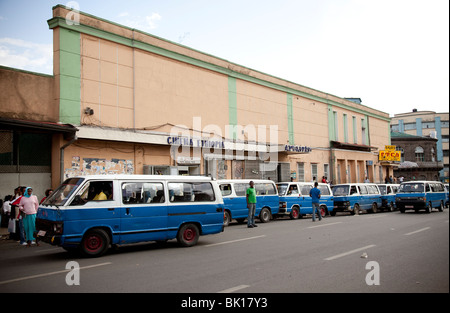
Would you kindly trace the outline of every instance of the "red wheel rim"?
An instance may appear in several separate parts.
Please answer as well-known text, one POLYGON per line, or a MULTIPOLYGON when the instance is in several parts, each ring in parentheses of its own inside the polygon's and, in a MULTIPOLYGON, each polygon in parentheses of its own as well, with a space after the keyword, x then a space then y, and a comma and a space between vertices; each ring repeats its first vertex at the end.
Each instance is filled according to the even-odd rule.
POLYGON ((321 207, 320 209, 320 213, 322 217, 324 217, 326 212, 325 209, 326 208, 321 207))
POLYGON ((298 218, 299 214, 299 213, 297 209, 293 209, 292 212, 292 217, 294 218, 298 218))
POLYGON ((103 245, 103 241, 101 237, 96 235, 90 235, 85 239, 84 244, 85 249, 90 252, 95 252, 100 249, 103 245))
POLYGON ((187 242, 193 242, 196 237, 196 233, 195 229, 191 228, 187 228, 184 232, 183 235, 183 239, 187 242))

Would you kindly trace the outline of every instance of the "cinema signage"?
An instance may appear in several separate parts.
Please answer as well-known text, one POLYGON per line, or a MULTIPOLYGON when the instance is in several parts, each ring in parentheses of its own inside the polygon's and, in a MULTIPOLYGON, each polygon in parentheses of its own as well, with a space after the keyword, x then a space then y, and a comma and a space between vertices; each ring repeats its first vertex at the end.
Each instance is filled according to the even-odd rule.
POLYGON ((175 137, 170 136, 172 137, 167 137, 167 144, 177 146, 187 146, 197 148, 212 148, 225 149, 225 145, 224 141, 216 140, 209 140, 197 139, 186 137, 179 137, 175 136, 175 137))

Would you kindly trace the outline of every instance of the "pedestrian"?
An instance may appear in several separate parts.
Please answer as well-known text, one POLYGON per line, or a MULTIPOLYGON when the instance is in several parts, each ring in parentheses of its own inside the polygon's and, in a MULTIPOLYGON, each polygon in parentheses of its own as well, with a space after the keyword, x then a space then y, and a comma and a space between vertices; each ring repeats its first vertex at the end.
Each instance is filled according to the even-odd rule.
POLYGON ((313 210, 312 215, 312 221, 315 222, 315 218, 316 210, 319 217, 319 221, 323 220, 321 215, 319 201, 321 193, 319 189, 316 187, 318 187, 318 183, 316 181, 314 184, 314 188, 311 189, 309 194, 312 199, 312 206, 313 210))
POLYGON ((26 245, 25 235, 24 231, 23 220, 22 214, 20 214, 19 205, 20 202, 26 187, 22 186, 20 186, 15 189, 15 199, 12 201, 11 206, 11 213, 10 218, 15 220, 16 222, 15 232, 10 234, 10 239, 15 239, 15 240, 19 239, 20 245, 26 245))
POLYGON ((256 191, 254 187, 254 182, 250 181, 249 185, 251 186, 246 190, 246 197, 248 212, 248 219, 247 224, 248 228, 258 227, 255 223, 254 217, 256 208, 256 191))
POLYGON ((34 233, 36 229, 35 223, 36 219, 36 215, 38 208, 39 204, 38 200, 36 196, 32 194, 33 190, 31 187, 27 187, 22 198, 21 199, 19 204, 19 208, 23 215, 23 223, 28 247, 35 243, 34 240, 34 233))
POLYGON ((42 204, 46 199, 47 198, 51 195, 52 192, 53 194, 53 189, 48 189, 45 191, 45 195, 42 199, 39 204, 42 204))

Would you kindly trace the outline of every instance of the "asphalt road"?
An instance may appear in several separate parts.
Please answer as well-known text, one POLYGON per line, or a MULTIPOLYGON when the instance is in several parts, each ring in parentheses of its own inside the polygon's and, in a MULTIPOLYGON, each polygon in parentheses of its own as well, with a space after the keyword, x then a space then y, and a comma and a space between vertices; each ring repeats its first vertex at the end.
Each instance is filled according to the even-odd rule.
POLYGON ((279 219, 249 230, 246 225, 232 224, 221 234, 201 237, 197 246, 181 249, 174 240, 164 244, 152 243, 122 247, 111 251, 101 258, 90 259, 67 253, 63 249, 45 244, 28 248, 7 240, 0 240, 0 292, 95 292, 210 293, 269 293, 336 292, 342 293, 389 292, 421 293, 426 292, 449 292, 449 209, 442 212, 435 210, 430 214, 409 212, 402 214, 398 212, 353 216, 342 214, 313 223, 309 217, 299 220, 279 219), (76 261, 80 267, 79 275, 66 269, 69 261, 76 261), (66 278, 71 282, 75 281, 79 277, 79 285, 67 285, 66 278))

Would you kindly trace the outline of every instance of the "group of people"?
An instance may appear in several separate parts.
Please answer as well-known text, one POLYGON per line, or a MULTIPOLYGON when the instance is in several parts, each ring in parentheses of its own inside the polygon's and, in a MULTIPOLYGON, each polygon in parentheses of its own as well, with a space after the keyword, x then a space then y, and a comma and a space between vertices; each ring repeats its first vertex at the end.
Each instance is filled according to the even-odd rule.
MULTIPOLYGON (((256 191, 254 187, 254 182, 250 180, 249 187, 246 191, 246 198, 248 211, 247 226, 249 228, 253 228, 258 226, 255 223, 255 213, 257 200, 256 197, 256 191)), ((314 188, 311 189, 309 194, 312 199, 312 209, 313 207, 312 221, 315 222, 316 220, 316 212, 321 222, 322 218, 320 211, 320 207, 319 200, 321 195, 321 191, 318 187, 318 182, 314 182, 314 188)))
MULTIPOLYGON (((8 223, 8 230, 10 233, 9 239, 14 239, 19 241, 21 245, 25 245, 29 247, 34 244, 39 245, 39 244, 34 236, 34 232, 36 231, 36 215, 38 210, 39 202, 37 196, 33 194, 33 190, 32 187, 19 186, 14 191, 14 195, 7 195, 2 206, 2 210, 5 216, 9 218, 8 223)), ((45 193, 46 196, 41 200, 41 203, 51 194, 52 190, 48 189, 45 193)))

